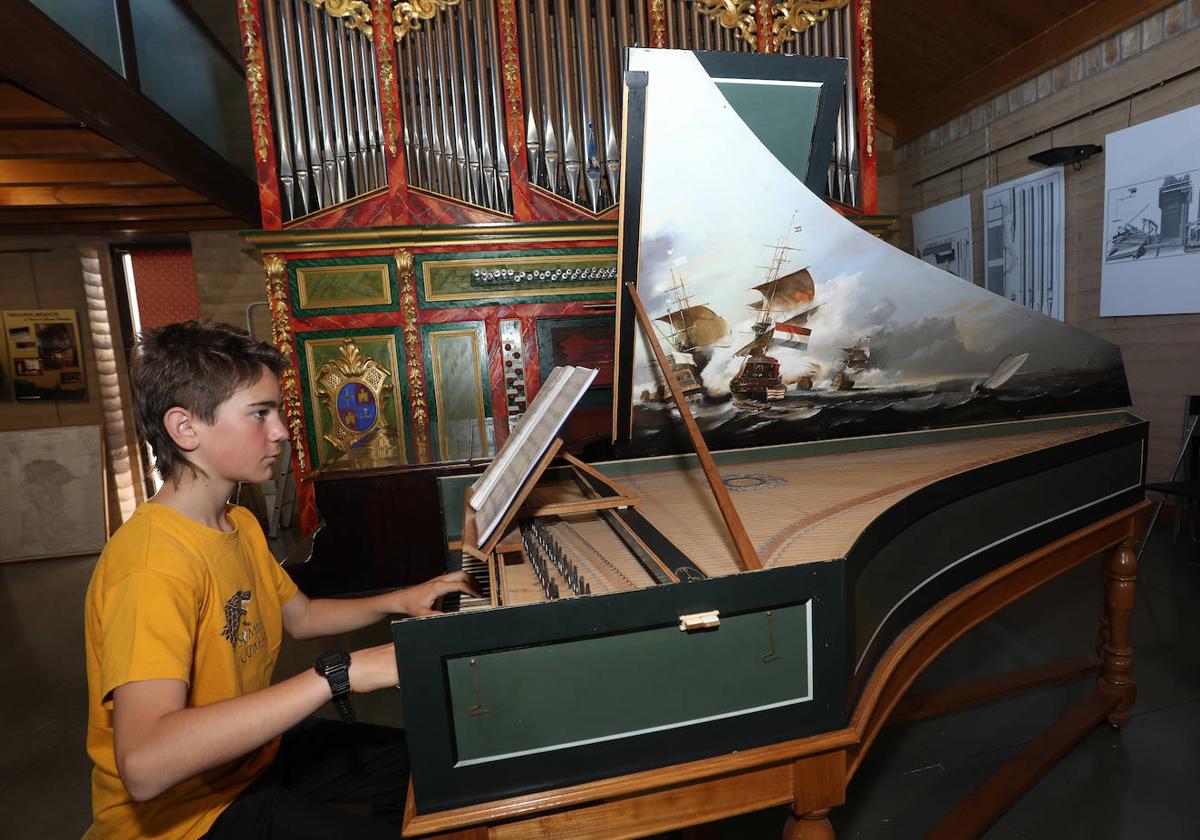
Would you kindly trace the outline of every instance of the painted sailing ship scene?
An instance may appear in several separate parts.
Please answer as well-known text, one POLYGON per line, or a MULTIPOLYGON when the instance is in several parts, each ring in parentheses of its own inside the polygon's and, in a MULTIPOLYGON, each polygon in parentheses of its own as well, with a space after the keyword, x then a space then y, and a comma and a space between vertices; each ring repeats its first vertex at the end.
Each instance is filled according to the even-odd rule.
MULTIPOLYGON (((721 106, 721 93, 694 58, 685 53, 639 58, 650 63, 637 289, 689 406, 709 445, 716 448, 883 433, 1129 405, 1129 397, 1118 348, 1090 334, 1030 310, 937 269, 885 243, 838 214, 779 163, 731 108, 721 106), (710 148, 739 149, 739 179, 694 184, 694 172, 707 171, 710 148), (709 144, 680 144, 674 127, 688 122, 709 144), (676 94, 654 97, 656 83, 676 94), (695 107, 702 98, 712 99, 711 107, 695 107), (697 200, 694 189, 707 191, 704 201, 697 200)), ((632 390, 629 441, 636 453, 686 450, 676 407, 641 333, 621 352, 620 375, 632 390)))

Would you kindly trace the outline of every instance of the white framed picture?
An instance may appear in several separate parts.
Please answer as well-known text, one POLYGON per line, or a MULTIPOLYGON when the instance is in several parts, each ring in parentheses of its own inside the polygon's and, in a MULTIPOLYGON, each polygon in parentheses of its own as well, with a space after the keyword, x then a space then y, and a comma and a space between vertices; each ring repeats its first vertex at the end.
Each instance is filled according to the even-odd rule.
POLYGON ((1064 169, 1060 166, 1038 172, 985 189, 983 195, 984 237, 984 285, 988 290, 1040 313, 1063 320, 1065 257, 1064 169))
POLYGON ((913 214, 914 244, 914 255, 926 262, 967 281, 974 282, 973 265, 972 219, 970 195, 965 195, 913 214))
POLYGON ((1200 180, 1200 105, 1107 135, 1105 146, 1105 206, 1101 276, 1101 316, 1189 313, 1200 312, 1200 202, 1195 189, 1200 180))

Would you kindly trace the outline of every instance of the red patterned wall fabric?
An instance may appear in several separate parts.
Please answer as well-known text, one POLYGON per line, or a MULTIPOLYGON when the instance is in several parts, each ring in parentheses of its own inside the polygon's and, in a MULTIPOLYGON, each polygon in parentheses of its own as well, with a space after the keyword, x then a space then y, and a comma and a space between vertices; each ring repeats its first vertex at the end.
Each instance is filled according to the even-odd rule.
POLYGON ((144 329, 199 317, 200 309, 194 260, 190 248, 161 248, 157 249, 134 250, 130 252, 135 282, 137 302, 141 326, 144 329))

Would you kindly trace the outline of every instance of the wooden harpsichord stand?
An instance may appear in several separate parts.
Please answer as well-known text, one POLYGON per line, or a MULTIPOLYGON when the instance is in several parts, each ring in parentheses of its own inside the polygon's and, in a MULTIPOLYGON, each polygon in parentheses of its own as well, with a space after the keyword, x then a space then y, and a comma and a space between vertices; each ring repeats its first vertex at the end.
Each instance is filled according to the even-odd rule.
MULTIPOLYGON (((846 801, 846 788, 885 724, 926 718, 994 699, 1021 690, 1088 676, 1096 678, 1093 690, 945 816, 929 836, 940 838, 976 837, 984 833, 1035 781, 1103 721, 1117 728, 1128 721, 1135 697, 1130 639, 1136 572, 1135 544, 1150 503, 1142 501, 1022 556, 949 595, 917 619, 895 640, 857 694, 845 728, 696 761, 444 811, 416 815, 410 787, 404 837, 475 838, 597 838, 636 837, 695 826, 769 807, 789 805, 792 813, 783 835, 791 840, 834 838, 828 812, 846 801), (1105 553, 1103 607, 1096 650, 1088 655, 919 695, 905 694, 923 669, 956 639, 1002 608, 1073 567, 1105 553)), ((656 342, 650 340, 746 570, 762 566, 727 495, 675 379, 656 342)), ((464 549, 491 558, 501 538, 495 535, 483 546, 475 546, 468 519, 464 526, 464 549)), ((631 302, 644 329, 653 336, 638 296, 630 290, 631 302)), ((535 471, 539 475, 558 454, 559 445, 550 446, 535 471)), ((623 495, 602 504, 636 504, 636 499, 623 495)), ((511 514, 495 532, 503 534, 512 518, 511 514)), ((575 470, 590 469, 567 456, 575 470)), ((689 836, 705 837, 703 828, 689 832, 689 836)), ((526 493, 512 507, 513 512, 525 501, 526 493)))

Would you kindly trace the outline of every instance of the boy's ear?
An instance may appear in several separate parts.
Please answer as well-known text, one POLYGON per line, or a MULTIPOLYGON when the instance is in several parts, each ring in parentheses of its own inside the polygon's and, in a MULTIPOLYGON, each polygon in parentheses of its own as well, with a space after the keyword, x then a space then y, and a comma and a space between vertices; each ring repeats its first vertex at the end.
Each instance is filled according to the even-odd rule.
POLYGON ((191 413, 183 407, 176 406, 167 410, 163 417, 164 428, 175 444, 183 451, 189 452, 193 451, 198 447, 200 442, 191 413))

